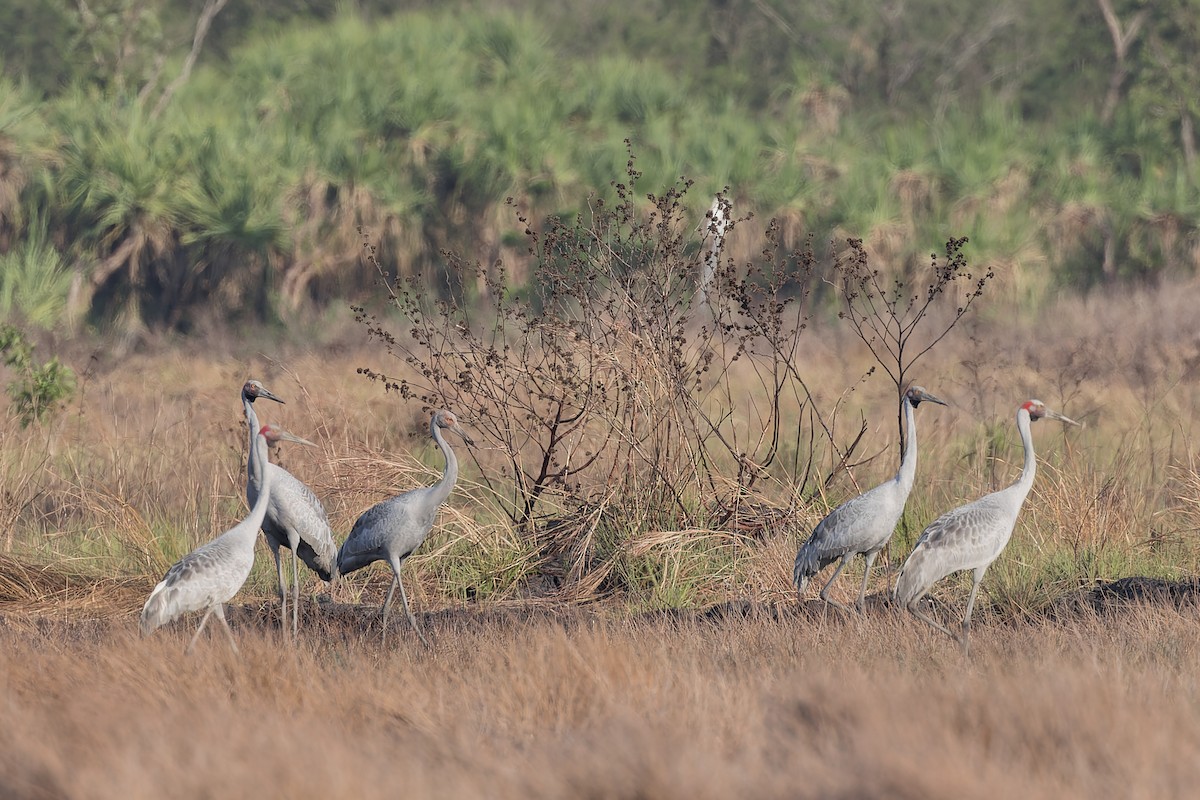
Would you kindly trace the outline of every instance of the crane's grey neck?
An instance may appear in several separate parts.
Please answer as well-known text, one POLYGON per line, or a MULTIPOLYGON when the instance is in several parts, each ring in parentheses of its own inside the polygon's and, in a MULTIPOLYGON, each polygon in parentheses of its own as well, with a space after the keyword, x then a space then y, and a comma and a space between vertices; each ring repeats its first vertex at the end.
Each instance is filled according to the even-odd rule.
POLYGON ((1033 483, 1036 470, 1036 462, 1031 433, 1031 418, 1029 412, 1022 407, 1017 414, 1017 424, 1024 451, 1024 465, 1020 476, 1014 486, 1020 487, 1022 496, 1027 494, 1033 483))
POLYGON ((433 488, 433 495, 435 503, 439 505, 448 498, 456 482, 458 475, 458 464, 455 454, 443 436, 435 415, 431 422, 431 434, 445 457, 446 463, 442 479, 433 488))
POLYGON ((895 479, 906 492, 910 491, 915 479, 917 456, 916 434, 914 408, 912 401, 905 395, 902 405, 906 424, 906 442, 899 470, 895 479))
POLYGON ((251 400, 243 392, 242 396, 244 409, 249 431, 248 463, 247 461, 248 478, 257 487, 261 487, 263 483, 263 475, 267 459, 265 438, 262 439, 262 454, 260 458, 258 445, 260 425, 251 400))
POLYGON ((252 429, 252 434, 250 462, 253 465, 257 463, 258 477, 258 495, 248 518, 251 528, 256 536, 266 516, 272 480, 271 472, 265 470, 263 466, 268 462, 268 445, 265 437, 258 434, 257 429, 252 429))

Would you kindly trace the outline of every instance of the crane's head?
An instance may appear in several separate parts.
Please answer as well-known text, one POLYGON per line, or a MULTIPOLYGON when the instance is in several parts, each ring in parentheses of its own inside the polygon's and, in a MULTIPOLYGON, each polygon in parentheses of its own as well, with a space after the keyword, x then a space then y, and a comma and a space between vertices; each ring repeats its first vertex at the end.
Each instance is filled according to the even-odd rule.
POLYGON ((922 402, 927 401, 947 406, 946 402, 935 395, 929 392, 920 386, 914 385, 906 391, 905 396, 915 408, 922 402))
POLYGON ((311 446, 317 446, 312 442, 294 435, 275 424, 266 424, 261 427, 259 432, 266 440, 268 445, 272 447, 276 446, 281 442, 286 441, 311 446))
POLYGON ((475 442, 465 431, 460 425, 456 417, 452 412, 443 409, 434 412, 432 419, 432 424, 444 430, 449 430, 454 432, 461 437, 466 444, 474 446, 475 442))
POLYGON ((1042 418, 1055 419, 1073 425, 1082 427, 1082 423, 1077 422, 1057 412, 1048 409, 1042 401, 1035 399, 1031 399, 1024 403, 1020 408, 1028 413, 1032 422, 1042 418))
POLYGON ((260 397, 272 400, 282 404, 284 401, 265 388, 258 380, 251 379, 246 382, 242 389, 242 397, 252 403, 260 397))

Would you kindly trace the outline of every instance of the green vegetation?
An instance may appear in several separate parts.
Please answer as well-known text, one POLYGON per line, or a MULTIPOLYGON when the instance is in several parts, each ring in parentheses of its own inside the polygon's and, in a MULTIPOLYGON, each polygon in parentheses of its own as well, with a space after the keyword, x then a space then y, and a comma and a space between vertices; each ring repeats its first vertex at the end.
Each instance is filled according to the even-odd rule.
MULTIPOLYGON (((1191 38, 1196 2, 1162 4, 1010 0, 978 8, 945 0, 919 0, 890 11, 856 0, 804 5, 781 2, 613 3, 569 11, 545 0, 410 4, 361 3, 336 11, 333 2, 285 0, 247 7, 209 3, 205 15, 180 0, 108 0, 84 5, 17 0, 1 12, 0 49, 0 256, 6 260, 0 299, 40 327, 70 320, 186 330, 204 313, 251 321, 295 316, 296 311, 369 296, 375 276, 361 264, 358 229, 370 231, 387 273, 417 277, 446 296, 470 293, 442 251, 487 264, 503 259, 509 281, 522 286, 533 268, 509 196, 537 231, 556 214, 583 209, 591 193, 612 200, 630 138, 647 188, 659 194, 684 174, 698 182, 686 210, 699 223, 714 194, 726 187, 736 213, 777 219, 782 240, 794 244, 811 235, 821 256, 827 243, 853 237, 887 270, 910 275, 951 235, 969 237, 977 261, 995 271, 1000 294, 1031 306, 1054 287, 1159 277, 1195 269, 1197 206, 1191 38)), ((727 251, 742 262, 760 250, 762 227, 746 226, 727 251)))
POLYGON ((7 323, 0 326, 0 357, 5 365, 15 372, 16 376, 9 384, 7 390, 22 426, 26 427, 35 422, 42 422, 73 395, 75 388, 75 376, 70 367, 63 364, 55 357, 40 365, 33 357, 33 347, 19 330, 7 323))

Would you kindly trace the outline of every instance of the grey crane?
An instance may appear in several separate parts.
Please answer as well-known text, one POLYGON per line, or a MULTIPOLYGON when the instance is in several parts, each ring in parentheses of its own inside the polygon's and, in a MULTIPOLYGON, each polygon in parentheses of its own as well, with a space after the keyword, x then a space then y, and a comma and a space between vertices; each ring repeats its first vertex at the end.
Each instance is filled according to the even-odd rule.
MULTIPOLYGON (((298 560, 302 561, 323 580, 332 582, 336 577, 337 549, 324 507, 313 491, 288 471, 264 458, 259 459, 252 445, 248 455, 246 495, 249 502, 254 505, 263 479, 264 471, 272 473, 275 488, 272 494, 262 529, 275 561, 281 607, 281 619, 286 626, 288 604, 280 552, 280 547, 287 547, 292 553, 292 610, 291 629, 294 637, 298 629, 298 601, 299 597, 298 560)), ((261 397, 281 403, 285 402, 269 391, 258 380, 248 380, 241 389, 241 396, 250 432, 259 431, 259 422, 254 409, 254 401, 261 397)), ((277 441, 290 441, 312 446, 307 440, 287 434, 277 441)))
POLYGON ((847 564, 856 554, 865 556, 865 568, 856 607, 861 614, 864 606, 866 590, 873 563, 880 551, 887 545, 902 514, 915 477, 917 450, 914 410, 923 401, 946 405, 944 401, 919 386, 911 386, 905 394, 902 402, 907 429, 907 439, 898 472, 894 478, 851 499, 836 508, 819 522, 796 556, 793 577, 800 600, 811 578, 831 563, 840 559, 840 563, 820 593, 821 600, 844 610, 849 609, 828 596, 829 589, 847 564))
POLYGON ((999 555, 1009 541, 1021 508, 1034 481, 1036 463, 1030 428, 1032 422, 1044 417, 1075 425, 1079 423, 1057 412, 1049 410, 1041 400, 1031 399, 1018 408, 1016 420, 1024 451, 1024 464, 1019 479, 1010 486, 952 510, 936 519, 925 529, 912 552, 900 569, 893 597, 918 618, 960 642, 965 654, 969 655, 969 632, 972 609, 981 580, 987 568, 999 555), (945 626, 931 618, 918 607, 919 602, 937 581, 955 571, 973 569, 973 581, 961 627, 961 636, 957 636, 945 626))
MULTIPOLYGON (((190 611, 206 611, 186 650, 191 651, 210 617, 215 615, 225 629, 235 654, 239 651, 224 614, 224 606, 244 584, 253 566, 255 539, 266 514, 273 488, 274 474, 269 472, 264 477, 261 492, 246 518, 220 536, 191 552, 170 568, 161 582, 157 584, 145 604, 140 617, 140 629, 143 635, 148 635, 161 626, 190 611)), ((268 431, 265 427, 255 434, 253 446, 263 460, 267 459, 268 431)))
POLYGON ((376 504, 360 515, 338 553, 337 566, 340 574, 345 575, 382 559, 389 564, 395 576, 382 607, 382 627, 386 638, 387 615, 394 593, 398 587, 407 619, 424 644, 429 645, 410 609, 401 578, 401 565, 423 542, 431 531, 438 509, 450 494, 458 477, 458 463, 455 455, 442 435, 442 430, 450 430, 460 436, 467 445, 474 445, 473 441, 459 424, 454 414, 445 409, 432 413, 430 427, 432 436, 444 455, 446 463, 442 479, 432 486, 415 489, 376 504))

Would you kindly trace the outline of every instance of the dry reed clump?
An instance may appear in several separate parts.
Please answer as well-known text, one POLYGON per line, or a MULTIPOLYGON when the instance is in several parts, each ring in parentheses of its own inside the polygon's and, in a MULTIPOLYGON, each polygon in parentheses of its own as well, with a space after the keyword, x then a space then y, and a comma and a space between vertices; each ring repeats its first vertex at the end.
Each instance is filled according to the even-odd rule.
POLYGON ((107 617, 134 613, 140 608, 154 583, 142 577, 100 576, 86 572, 72 573, 62 565, 34 565, 0 553, 0 613, 11 615, 67 615, 73 617, 107 617))
POLYGON ((350 796, 629 797, 821 796, 1094 798, 1184 796, 1200 775, 1200 703, 1192 673, 1200 651, 1200 620, 1193 611, 1136 605, 1117 616, 1078 615, 1054 623, 988 624, 977 629, 975 658, 965 663, 953 642, 891 611, 848 619, 837 614, 755 613, 714 618, 684 613, 629 616, 621 609, 454 613, 428 619, 433 648, 421 650, 410 635, 380 648, 377 630, 330 635, 318 625, 305 627, 296 648, 235 622, 244 657, 236 661, 219 635, 204 639, 191 659, 182 655, 187 630, 138 640, 131 620, 98 630, 63 621, 32 630, 0 625, 0 683, 7 723, 0 732, 0 773, 7 796, 350 796))

